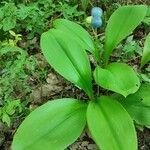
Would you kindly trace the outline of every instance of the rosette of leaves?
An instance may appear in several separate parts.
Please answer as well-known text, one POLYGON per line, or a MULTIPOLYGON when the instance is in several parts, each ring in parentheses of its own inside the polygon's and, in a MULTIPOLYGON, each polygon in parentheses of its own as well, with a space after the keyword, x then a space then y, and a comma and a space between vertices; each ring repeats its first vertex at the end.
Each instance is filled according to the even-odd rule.
MULTIPOLYGON (((144 18, 148 7, 144 5, 136 5, 134 6, 124 6, 117 9, 112 15, 108 21, 108 24, 106 28, 105 49, 103 59, 106 67, 96 66, 94 73, 94 78, 96 82, 100 87, 118 94, 123 98, 114 97, 105 95, 106 96, 101 95, 97 96, 93 94, 92 81, 92 74, 90 64, 86 50, 90 52, 95 56, 97 49, 95 49, 94 44, 89 34, 79 25, 73 22, 63 19, 58 19, 54 21, 54 28, 53 28, 46 32, 41 37, 41 49, 46 59, 55 70, 57 72, 76 86, 84 90, 90 99, 86 102, 71 98, 66 98, 50 101, 36 109, 26 118, 15 133, 12 145, 12 150, 26 150, 24 149, 33 150, 62 150, 66 148, 76 140, 80 136, 87 124, 93 138, 96 143, 101 150, 137 150, 137 138, 133 120, 136 120, 138 124, 141 124, 146 126, 150 125, 149 118, 147 114, 150 113, 150 109, 146 109, 147 113, 143 113, 144 119, 139 119, 139 114, 144 110, 142 105, 149 107, 150 94, 141 92, 140 82, 136 72, 127 64, 115 62, 111 63, 107 62, 114 48, 136 28, 144 18), (132 111, 132 107, 128 107, 135 101, 137 100, 139 104, 137 110, 139 111, 132 111), (142 96, 144 100, 141 104, 138 100, 142 96), (137 94, 138 99, 135 98, 137 94)), ((144 92, 149 90, 149 86, 144 87, 144 92)))

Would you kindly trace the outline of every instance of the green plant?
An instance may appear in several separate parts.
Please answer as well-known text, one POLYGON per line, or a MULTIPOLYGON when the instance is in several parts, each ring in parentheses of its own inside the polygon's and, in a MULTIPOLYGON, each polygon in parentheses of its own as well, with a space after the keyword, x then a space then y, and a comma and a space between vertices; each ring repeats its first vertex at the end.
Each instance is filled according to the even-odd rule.
POLYGON ((125 56, 126 54, 128 58, 133 58, 134 54, 137 53, 141 55, 142 55, 142 48, 140 47, 138 42, 133 39, 133 35, 132 35, 128 37, 126 41, 125 45, 121 45, 120 48, 125 52, 125 56))
POLYGON ((7 31, 14 28, 16 24, 17 18, 17 8, 14 3, 4 3, 6 4, 2 7, 0 7, 0 30, 2 27, 4 31, 7 31))
MULTIPOLYGON (((52 67, 61 75, 73 83, 78 87, 84 90, 90 99, 85 102, 71 98, 67 98, 50 101, 33 111, 23 122, 18 129, 14 137, 12 145, 12 150, 24 150, 22 149, 35 150, 47 149, 60 150, 65 149, 79 137, 85 127, 87 121, 88 126, 92 136, 99 148, 103 150, 137 150, 137 138, 133 120, 138 124, 146 126, 150 126, 149 117, 150 109, 149 92, 150 84, 141 84, 136 72, 128 65, 124 63, 116 62, 109 63, 109 58, 114 48, 139 25, 146 15, 147 6, 143 5, 137 5, 133 6, 124 6, 117 9, 111 16, 106 27, 104 52, 102 56, 99 56, 97 45, 94 44, 90 36, 80 25, 64 19, 58 19, 53 22, 54 27, 47 32, 43 33, 41 37, 41 46, 43 54, 52 67), (85 50, 87 50, 93 54, 97 61, 97 65, 94 71, 94 78, 96 82, 100 87, 110 91, 111 95, 103 96, 93 92, 92 85, 92 74, 89 59, 88 61, 88 56, 85 50), (113 91, 117 94, 112 94, 113 91)), ((144 50, 143 60, 148 57, 145 55, 149 55, 149 49, 144 50)), ((149 39, 147 43, 149 44, 149 39)))
POLYGON ((5 40, 1 42, 0 40, 0 47, 3 48, 4 46, 9 47, 15 47, 16 46, 18 42, 22 40, 21 36, 23 35, 19 34, 16 34, 14 31, 10 30, 9 32, 10 36, 14 37, 9 39, 10 40, 5 40))
POLYGON ((143 21, 145 24, 149 26, 150 24, 150 8, 149 6, 147 13, 147 14, 143 21))
POLYGON ((19 114, 21 111, 21 103, 19 98, 14 98, 15 90, 19 84, 21 79, 22 82, 24 76, 22 68, 24 64, 26 58, 26 54, 23 50, 19 48, 14 46, 14 45, 16 41, 14 39, 14 41, 10 39, 9 40, 7 44, 6 40, 3 44, 2 42, 3 48, 0 49, 0 57, 1 57, 3 61, 4 59, 6 60, 1 62, 1 77, 0 84, 1 88, 0 93, 0 104, 1 102, 0 109, 0 120, 2 120, 2 122, 7 123, 8 126, 10 126, 11 122, 11 116, 15 114, 15 112, 19 107, 19 114), (18 58, 15 58, 16 57, 18 58))
POLYGON ((75 17, 83 15, 85 13, 83 11, 79 11, 77 10, 78 6, 78 5, 71 6, 67 3, 65 3, 59 2, 57 6, 55 6, 56 8, 55 7, 55 12, 60 13, 60 15, 64 17, 66 19, 72 19, 70 18, 75 17))
POLYGON ((7 3, 5 2, 0 8, 0 21, 1 19, 0 25, 0 29, 2 29, 5 31, 7 31, 11 29, 15 29, 17 33, 18 32, 20 32, 24 31, 29 33, 28 38, 32 39, 35 35, 36 34, 41 34, 45 29, 47 23, 46 22, 46 18, 50 16, 52 14, 46 14, 49 8, 48 6, 53 2, 49 2, 49 5, 47 6, 43 6, 42 10, 39 9, 38 5, 40 5, 39 2, 34 3, 30 3, 26 5, 24 4, 19 4, 15 5, 15 3, 7 3), (31 32, 32 29, 32 34, 31 32))
POLYGON ((90 1, 91 0, 81 0, 82 6, 84 10, 86 10, 88 5, 90 1))
POLYGON ((150 61, 150 32, 147 36, 144 46, 144 49, 141 61, 141 67, 142 67, 147 63, 150 61))
POLYGON ((21 39, 21 35, 16 33, 12 31, 9 31, 10 37, 12 37, 3 41, 0 41, 0 60, 1 58, 0 67, 1 72, 0 79, 0 121, 7 124, 10 127, 13 123, 15 119, 16 118, 22 113, 23 113, 24 108, 21 100, 24 100, 24 104, 27 98, 28 100, 28 93, 32 90, 29 86, 29 83, 24 81, 27 81, 28 75, 25 71, 30 70, 30 73, 35 72, 33 60, 35 59, 27 58, 27 53, 23 50, 21 48, 17 47, 18 43, 21 39), (24 94, 25 95, 27 96, 25 98, 24 94), (31 66, 28 65, 33 65, 31 66))
POLYGON ((37 35, 41 35, 50 25, 53 18, 52 16, 55 16, 56 13, 60 15, 58 16, 62 16, 67 19, 72 19, 72 16, 76 17, 79 16, 83 15, 85 13, 82 11, 78 11, 77 9, 78 5, 70 6, 67 2, 56 2, 52 0, 38 0, 38 1, 27 3, 26 5, 23 3, 15 3, 14 1, 10 2, 3 2, 3 5, 0 6, 0 30, 6 31, 13 30, 18 33, 23 33, 21 34, 26 35, 27 33, 27 37, 28 39, 32 39, 37 35))
POLYGON ((7 124, 10 128, 11 122, 11 116, 14 115, 18 107, 19 111, 19 113, 21 113, 22 109, 22 107, 20 101, 21 100, 16 100, 12 99, 14 100, 10 99, 7 99, 7 103, 6 101, 5 104, 1 104, 4 106, 2 107, 0 107, 0 117, 3 123, 7 123, 7 124))

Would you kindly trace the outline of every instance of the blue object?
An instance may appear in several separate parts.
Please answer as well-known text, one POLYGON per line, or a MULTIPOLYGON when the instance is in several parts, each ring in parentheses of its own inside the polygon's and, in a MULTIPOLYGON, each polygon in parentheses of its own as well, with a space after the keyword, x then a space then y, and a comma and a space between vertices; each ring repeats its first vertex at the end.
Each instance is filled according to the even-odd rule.
POLYGON ((102 26, 102 19, 100 17, 96 17, 94 18, 93 16, 91 23, 91 24, 93 28, 98 28, 102 26))
POLYGON ((97 16, 101 17, 103 13, 103 10, 99 7, 93 7, 91 11, 91 16, 95 17, 99 17, 97 16))

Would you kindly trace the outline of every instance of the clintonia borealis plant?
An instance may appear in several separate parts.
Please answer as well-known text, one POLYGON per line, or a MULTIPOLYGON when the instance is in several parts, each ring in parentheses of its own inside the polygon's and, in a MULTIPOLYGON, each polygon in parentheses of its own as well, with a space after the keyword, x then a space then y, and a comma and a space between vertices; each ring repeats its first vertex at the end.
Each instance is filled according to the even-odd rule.
MULTIPOLYGON (((95 46, 89 34, 79 25, 73 22, 63 19, 56 19, 53 23, 53 28, 41 35, 41 48, 44 55, 48 62, 58 73, 78 87, 84 90, 90 99, 86 102, 71 98, 64 98, 51 101, 48 102, 36 109, 24 120, 14 135, 12 146, 12 150, 63 150, 76 141, 83 131, 87 124, 92 137, 101 150, 137 150, 137 138, 134 123, 144 126, 150 126, 150 85, 141 83, 136 73, 132 68, 132 67, 124 63, 114 62, 109 63, 109 58, 112 53, 114 48, 138 26, 145 17, 147 10, 147 6, 143 5, 137 5, 133 6, 124 6, 117 9, 111 16, 106 27, 104 49, 103 55, 99 58, 98 53, 99 50, 95 46), (93 74, 94 80, 100 87, 113 92, 115 94, 102 96, 103 95, 95 96, 93 91, 92 84, 92 74, 89 60, 86 51, 92 53, 96 60, 104 61, 102 65, 98 62, 93 74)), ((91 23, 94 28, 102 26, 101 15, 102 17, 102 10, 96 7, 92 9, 92 17, 91 23)), ((141 68, 150 60, 150 35, 148 35, 145 44, 143 54, 141 61, 141 68)))

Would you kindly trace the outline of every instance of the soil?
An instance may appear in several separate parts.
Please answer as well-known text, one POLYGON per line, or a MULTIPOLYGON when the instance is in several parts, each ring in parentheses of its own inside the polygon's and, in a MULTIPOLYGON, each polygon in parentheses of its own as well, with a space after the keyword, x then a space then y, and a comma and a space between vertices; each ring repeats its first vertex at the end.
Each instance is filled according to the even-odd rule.
MULTIPOLYGON (((86 131, 75 143, 68 148, 70 150, 98 150, 98 148, 92 139, 89 134, 88 135, 86 131)), ((146 129, 142 132, 138 130, 137 132, 138 138, 138 150, 150 150, 150 130, 148 129, 146 129)))
MULTIPOLYGON (((54 99, 66 97, 71 97, 79 99, 87 100, 87 96, 80 90, 68 82, 67 82, 61 77, 60 76, 53 73, 49 73, 46 80, 46 83, 39 87, 33 87, 33 90, 30 96, 31 101, 29 105, 29 108, 37 107, 42 104, 46 102, 49 99, 54 99)), ((20 116, 14 121, 15 123, 9 128, 5 125, 1 123, 0 126, 0 150, 11 150, 10 147, 14 133, 17 128, 25 116, 20 116)), ((66 149, 71 150, 98 150, 97 146, 96 145, 92 139, 87 129, 84 132, 78 140, 73 144, 66 149)), ((137 129, 138 141, 139 145, 138 150, 150 150, 150 129, 145 128, 143 132, 138 130, 137 129)))

